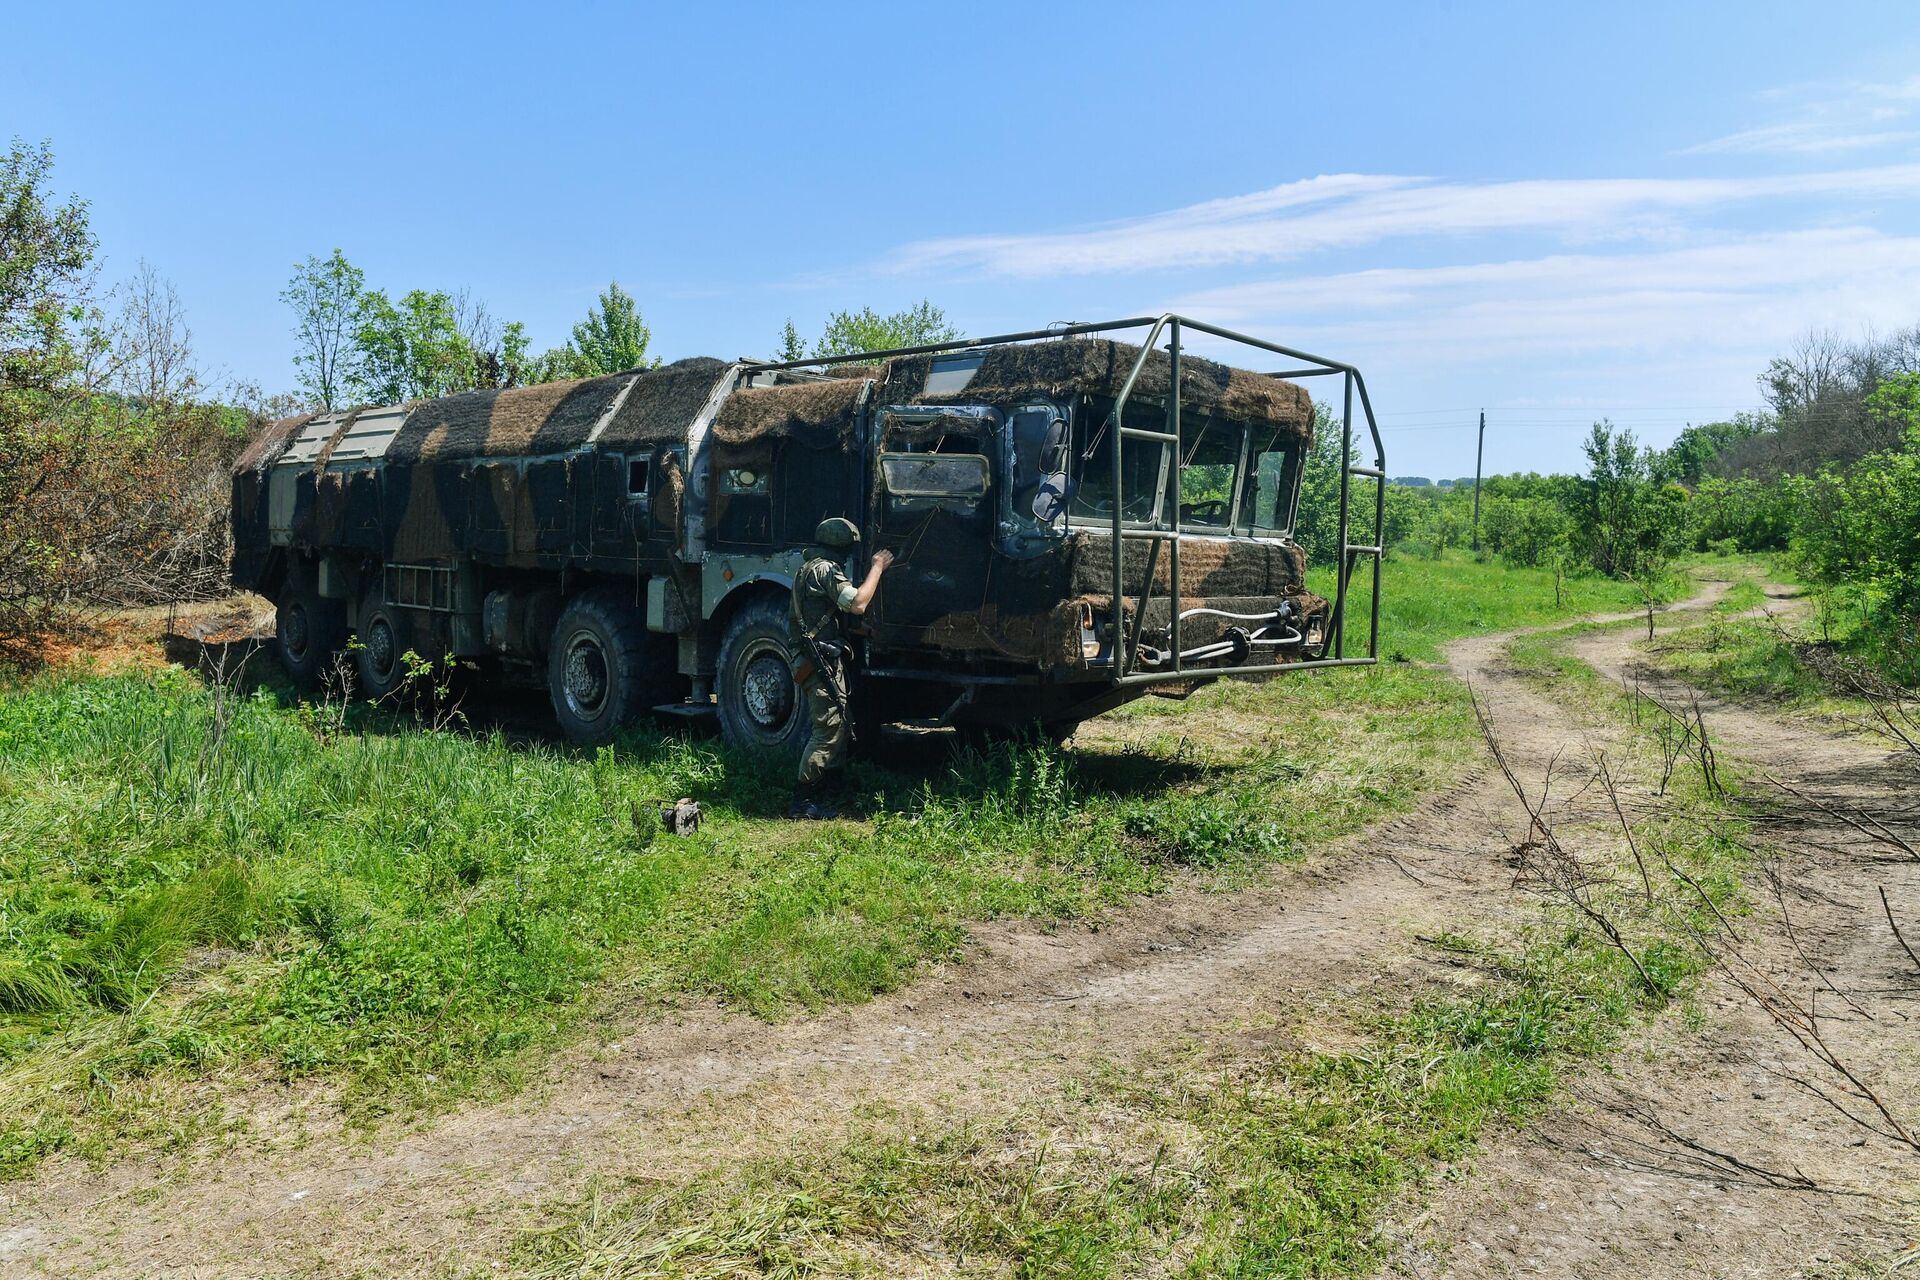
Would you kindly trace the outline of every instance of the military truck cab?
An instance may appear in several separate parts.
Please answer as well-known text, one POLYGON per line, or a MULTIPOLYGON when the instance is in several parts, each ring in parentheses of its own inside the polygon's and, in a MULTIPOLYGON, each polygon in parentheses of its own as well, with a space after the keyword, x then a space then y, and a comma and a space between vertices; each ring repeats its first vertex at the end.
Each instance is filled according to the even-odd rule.
POLYGON ((1353 368, 1174 315, 806 362, 687 360, 660 369, 282 420, 256 439, 234 469, 235 581, 276 601, 280 657, 296 681, 311 682, 350 659, 360 694, 381 699, 404 689, 411 655, 454 658, 493 679, 546 686, 560 727, 577 742, 602 742, 648 711, 712 717, 735 745, 797 751, 806 731, 791 675, 786 596, 815 525, 826 516, 849 516, 866 534, 849 571, 881 547, 896 555, 856 639, 850 674, 857 720, 869 733, 889 721, 1067 731, 1079 721, 1149 692, 1184 692, 1208 682, 1375 660, 1385 465, 1362 378, 1353 368), (1353 455, 1356 398, 1375 458, 1341 474, 1339 555, 1322 596, 1307 589, 1305 556, 1293 535, 1316 415, 1302 379, 1338 380, 1347 458, 1353 455), (1188 351, 1195 337, 1288 363, 1277 375, 1236 368, 1188 351), (1354 481, 1371 482, 1369 541, 1349 537, 1354 481), (1365 637, 1348 654, 1348 616, 1356 585, 1366 601, 1365 637))

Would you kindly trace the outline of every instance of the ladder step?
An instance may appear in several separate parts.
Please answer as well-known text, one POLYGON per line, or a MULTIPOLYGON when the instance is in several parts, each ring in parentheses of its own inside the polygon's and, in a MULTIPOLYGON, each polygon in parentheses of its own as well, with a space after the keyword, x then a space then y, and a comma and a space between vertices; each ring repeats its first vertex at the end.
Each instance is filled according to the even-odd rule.
POLYGON ((1171 530, 1124 528, 1120 531, 1123 539, 1151 540, 1171 541, 1176 540, 1180 535, 1175 531, 1171 530))
POLYGON ((1384 470, 1376 468, 1353 466, 1348 468, 1348 475, 1385 480, 1386 477, 1384 470))
POLYGON ((1120 433, 1123 437, 1172 443, 1179 443, 1179 437, 1171 433, 1150 430, 1142 428, 1122 427, 1120 433))
POLYGON ((1377 558, 1383 554, 1383 549, 1377 545, 1353 545, 1349 544, 1345 548, 1346 553, 1350 555, 1369 555, 1377 558))

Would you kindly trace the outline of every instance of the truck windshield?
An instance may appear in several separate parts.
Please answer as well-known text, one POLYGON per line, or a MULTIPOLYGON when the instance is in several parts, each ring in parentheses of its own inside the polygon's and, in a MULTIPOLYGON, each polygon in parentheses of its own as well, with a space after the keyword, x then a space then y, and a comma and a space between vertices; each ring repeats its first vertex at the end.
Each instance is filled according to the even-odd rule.
MULTIPOLYGON (((1191 532, 1213 531, 1238 535, 1277 536, 1291 531, 1299 447, 1296 435, 1280 426, 1195 413, 1183 416, 1179 464, 1179 528, 1191 532)), ((1136 437, 1127 439, 1122 453, 1121 516, 1128 524, 1167 519, 1171 488, 1171 447, 1136 437)), ((1112 423, 1097 403, 1086 420, 1097 424, 1088 438, 1076 442, 1070 515, 1081 523, 1111 520, 1113 512, 1112 423)), ((1165 431, 1165 410, 1152 404, 1129 402, 1126 425, 1150 431, 1165 431)))

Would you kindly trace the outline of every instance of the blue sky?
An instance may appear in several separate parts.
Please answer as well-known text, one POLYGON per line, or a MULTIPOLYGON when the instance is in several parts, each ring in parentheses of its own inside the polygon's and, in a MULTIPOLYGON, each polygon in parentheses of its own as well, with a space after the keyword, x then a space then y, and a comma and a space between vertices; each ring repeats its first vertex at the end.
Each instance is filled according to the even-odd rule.
POLYGON ((1920 323, 1920 14, 1904 3, 1372 6, 1359 18, 1329 16, 1335 6, 1110 4, 919 6, 252 6, 167 13, 168 6, 14 6, 0 59, 0 132, 53 141, 58 186, 90 200, 110 284, 146 258, 180 290, 201 360, 214 374, 291 387, 289 318, 276 297, 295 260, 338 246, 388 290, 463 287, 553 345, 611 277, 638 296, 661 356, 764 354, 789 315, 810 334, 830 309, 934 300, 969 334, 1175 308, 1360 365, 1369 378, 1396 474, 1470 474, 1475 409, 1489 409, 1489 470, 1572 468, 1586 423, 1605 414, 1659 444, 1685 424, 1755 406, 1754 377, 1769 356, 1815 325, 1852 335, 1920 323))

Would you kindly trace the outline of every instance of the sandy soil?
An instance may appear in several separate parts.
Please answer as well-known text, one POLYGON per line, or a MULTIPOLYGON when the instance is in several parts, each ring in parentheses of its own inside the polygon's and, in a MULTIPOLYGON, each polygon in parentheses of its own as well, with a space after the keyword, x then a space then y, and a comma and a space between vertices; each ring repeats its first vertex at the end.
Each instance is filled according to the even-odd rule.
MULTIPOLYGON (((1695 1033, 1669 1021, 1648 1029, 1570 1088, 1568 1104, 1482 1151, 1466 1178, 1448 1181, 1423 1211, 1397 1226, 1401 1249, 1392 1270, 1409 1276, 1704 1277, 1879 1275, 1912 1257, 1920 1214, 1920 1157, 1846 1118, 1794 1078, 1839 1099, 1839 1082, 1725 977, 1715 976, 1699 1000, 1704 1025, 1695 1033)), ((1898 919, 1920 920, 1920 865, 1898 859, 1813 804, 1782 791, 1751 917, 1736 924, 1755 970, 1822 1011, 1824 1033, 1852 1069, 1911 1123, 1920 1118, 1920 974, 1886 924, 1878 891, 1885 887, 1898 919), (1778 898, 1766 882, 1766 868, 1780 881, 1778 898)), ((1722 754, 1832 807, 1880 814, 1911 842, 1920 843, 1920 762, 1836 725, 1760 712, 1703 696, 1701 704, 1722 754)), ((1576 639, 1570 650, 1607 676, 1678 704, 1694 693, 1650 670, 1625 644, 1633 633, 1611 632, 1576 639)))
MULTIPOLYGON (((711 1007, 626 1023, 609 1042, 562 1056, 537 1086, 511 1102, 472 1107, 421 1129, 354 1140, 321 1121, 277 1134, 265 1099, 260 1127, 277 1139, 184 1161, 129 1158, 103 1170, 65 1160, 0 1193, 0 1272, 10 1275, 215 1276, 311 1274, 425 1274, 496 1259, 536 1203, 578 1192, 589 1177, 676 1179, 733 1153, 830 1142, 867 1103, 943 1116, 993 1115, 1058 1096, 1060 1080, 1094 1064, 1277 1022, 1310 1036, 1313 1009, 1453 977, 1417 936, 1501 920, 1522 909, 1508 860, 1521 813, 1498 773, 1483 769, 1420 808, 1280 872, 1270 885, 1231 895, 1173 891, 1085 928, 982 927, 968 956, 888 999, 773 1026, 711 1007)), ((1844 1121, 1748 1064, 1786 1055, 1777 1034, 1725 992, 1707 998, 1705 1032, 1658 1027, 1524 1133, 1494 1135, 1481 1158, 1393 1228, 1398 1269, 1417 1275, 1784 1275, 1818 1254, 1858 1247, 1884 1259, 1900 1246, 1898 1195, 1920 1166, 1877 1141, 1859 1147, 1844 1121), (1787 1191, 1684 1146, 1659 1125, 1770 1170, 1804 1169, 1820 1191, 1787 1191), (1649 1099, 1656 1126, 1631 1119, 1631 1099, 1649 1099)), ((1605 739, 1501 668, 1502 635, 1456 645, 1449 665, 1479 691, 1517 770, 1532 778, 1605 739)), ((1833 976, 1894 982, 1890 939, 1853 915, 1866 882, 1836 854, 1791 862, 1803 945, 1812 930, 1833 976)), ((1811 727, 1725 709, 1724 750, 1882 799, 1884 756, 1811 727)), ((1858 1038, 1911 1082, 1913 1037, 1898 1022, 1858 1038)), ((1630 633, 1606 632, 1581 640, 1582 657, 1612 671, 1630 661, 1630 633)), ((1903 868, 1873 869, 1920 922, 1920 881, 1903 868)))

